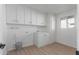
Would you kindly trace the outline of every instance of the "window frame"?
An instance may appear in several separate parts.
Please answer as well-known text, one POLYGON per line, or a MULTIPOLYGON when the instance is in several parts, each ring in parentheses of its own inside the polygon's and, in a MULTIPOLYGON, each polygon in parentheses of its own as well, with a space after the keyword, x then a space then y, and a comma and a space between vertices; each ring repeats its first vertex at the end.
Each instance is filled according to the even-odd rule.
POLYGON ((62 22, 64 19, 66 22, 66 23, 64 27, 63 28, 61 23, 60 24, 60 25, 62 29, 66 29, 67 27, 67 20, 64 18, 62 18, 61 21, 62 22))
POLYGON ((66 16, 68 17, 64 17, 60 19, 60 27, 63 29, 70 28, 74 28, 75 26, 76 21, 74 16, 66 16), (69 25, 68 20, 70 18, 74 18, 74 26, 73 27, 69 27, 68 23, 69 25), (61 22, 62 20, 66 20, 66 28, 62 28, 61 22))

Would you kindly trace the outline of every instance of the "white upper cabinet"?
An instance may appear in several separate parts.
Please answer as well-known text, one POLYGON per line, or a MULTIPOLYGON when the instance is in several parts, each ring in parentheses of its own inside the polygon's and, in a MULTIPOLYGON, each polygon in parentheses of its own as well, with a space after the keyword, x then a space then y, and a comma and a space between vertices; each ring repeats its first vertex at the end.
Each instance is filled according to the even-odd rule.
POLYGON ((16 5, 10 4, 11 5, 6 5, 6 16, 7 20, 6 18, 7 23, 10 23, 15 24, 17 22, 16 17, 16 5))
POLYGON ((41 13, 38 13, 37 16, 37 25, 43 25, 44 27, 45 23, 45 15, 41 13))
POLYGON ((32 23, 33 25, 37 25, 37 12, 36 11, 32 11, 32 16, 31 20, 32 18, 32 23))
POLYGON ((44 14, 31 9, 20 5, 9 4, 7 5, 6 6, 6 14, 7 20, 6 18, 7 23, 14 24, 19 24, 32 25, 38 25, 45 26, 45 15, 44 14))
POLYGON ((17 8, 17 24, 24 24, 24 7, 18 5, 17 8))
POLYGON ((42 20, 41 25, 45 25, 45 14, 41 14, 41 22, 42 20))
POLYGON ((32 17, 32 12, 29 8, 25 8, 25 24, 32 24, 31 15, 32 17))

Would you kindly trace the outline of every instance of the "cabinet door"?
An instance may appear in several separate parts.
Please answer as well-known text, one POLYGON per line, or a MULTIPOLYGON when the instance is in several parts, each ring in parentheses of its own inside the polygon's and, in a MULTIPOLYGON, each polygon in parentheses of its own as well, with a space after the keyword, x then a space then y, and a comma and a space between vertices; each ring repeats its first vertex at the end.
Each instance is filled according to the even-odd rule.
POLYGON ((24 8, 22 6, 18 6, 17 9, 17 23, 20 24, 24 24, 24 8))
POLYGON ((8 30, 7 41, 7 49, 14 49, 15 45, 15 41, 16 37, 15 33, 16 29, 15 31, 15 26, 8 26, 8 30))
POLYGON ((37 25, 37 12, 33 11, 32 12, 32 16, 31 20, 32 18, 32 23, 33 25, 37 25))
POLYGON ((45 25, 45 16, 43 14, 39 13, 38 12, 37 19, 37 24, 40 25, 45 25))
POLYGON ((43 14, 40 15, 41 19, 41 25, 45 25, 45 15, 43 14))
POLYGON ((25 8, 25 24, 32 24, 31 15, 31 10, 29 8, 25 8))
POLYGON ((22 42, 23 46, 23 47, 27 47, 28 46, 33 45, 33 35, 31 31, 32 29, 28 27, 23 28, 25 27, 19 27, 16 31, 16 42, 20 42, 18 41, 22 42))
POLYGON ((7 19, 7 23, 16 23, 16 5, 15 5, 9 4, 11 5, 6 5, 6 13, 7 19))
POLYGON ((23 46, 25 47, 33 45, 33 34, 30 32, 27 33, 27 31, 24 35, 23 46))

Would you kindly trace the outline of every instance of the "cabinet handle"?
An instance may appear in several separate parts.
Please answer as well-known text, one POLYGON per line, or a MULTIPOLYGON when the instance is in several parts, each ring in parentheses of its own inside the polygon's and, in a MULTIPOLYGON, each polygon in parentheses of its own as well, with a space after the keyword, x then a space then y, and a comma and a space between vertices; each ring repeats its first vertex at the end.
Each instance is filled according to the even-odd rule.
POLYGON ((29 32, 24 32, 27 33, 29 32))

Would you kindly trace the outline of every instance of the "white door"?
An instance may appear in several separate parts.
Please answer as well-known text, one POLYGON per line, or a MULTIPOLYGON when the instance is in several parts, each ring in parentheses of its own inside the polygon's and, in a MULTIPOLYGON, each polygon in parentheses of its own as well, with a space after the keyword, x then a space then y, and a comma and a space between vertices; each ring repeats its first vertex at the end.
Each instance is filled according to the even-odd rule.
POLYGON ((31 15, 32 11, 28 8, 25 8, 25 24, 32 24, 31 15))
POLYGON ((7 23, 15 24, 16 22, 16 5, 9 4, 11 5, 6 5, 6 11, 7 21, 6 19, 7 23))
POLYGON ((24 8, 22 6, 18 6, 17 9, 17 24, 24 24, 24 8))

